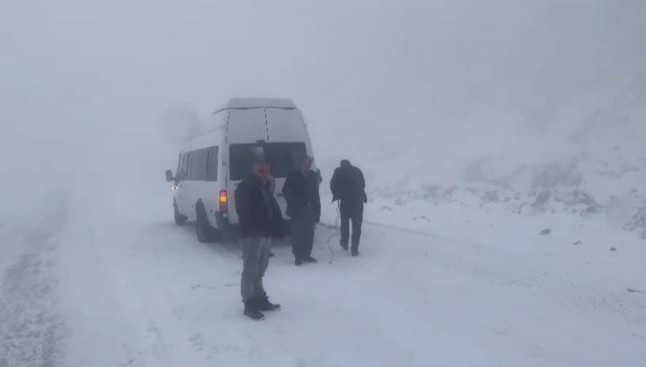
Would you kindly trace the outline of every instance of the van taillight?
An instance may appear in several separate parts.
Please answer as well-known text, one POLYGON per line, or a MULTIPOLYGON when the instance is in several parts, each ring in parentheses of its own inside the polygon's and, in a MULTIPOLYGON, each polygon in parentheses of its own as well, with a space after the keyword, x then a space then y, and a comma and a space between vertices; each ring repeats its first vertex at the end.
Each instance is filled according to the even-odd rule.
POLYGON ((227 213, 228 211, 228 195, 226 190, 222 190, 219 194, 219 212, 222 213, 227 213))

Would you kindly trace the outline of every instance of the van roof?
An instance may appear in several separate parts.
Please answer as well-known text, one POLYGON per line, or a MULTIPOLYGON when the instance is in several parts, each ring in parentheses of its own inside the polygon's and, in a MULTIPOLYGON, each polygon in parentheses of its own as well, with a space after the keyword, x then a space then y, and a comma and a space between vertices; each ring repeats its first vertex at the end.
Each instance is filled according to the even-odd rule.
POLYGON ((214 114, 225 110, 236 109, 254 109, 267 108, 290 109, 296 109, 296 106, 291 99, 283 98, 232 98, 225 106, 215 111, 214 114))

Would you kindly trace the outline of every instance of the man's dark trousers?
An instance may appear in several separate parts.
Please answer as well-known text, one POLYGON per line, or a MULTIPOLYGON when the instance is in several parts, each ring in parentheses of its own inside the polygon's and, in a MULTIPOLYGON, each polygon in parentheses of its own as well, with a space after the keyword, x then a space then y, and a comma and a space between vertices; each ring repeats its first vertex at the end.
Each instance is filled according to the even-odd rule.
POLYGON ((309 208, 300 215, 292 218, 292 248, 295 258, 303 260, 308 259, 311 255, 313 247, 316 220, 315 215, 309 208))
POLYGON ((360 200, 341 200, 340 203, 341 229, 341 242, 344 247, 347 247, 349 236, 349 225, 352 220, 352 241, 351 243, 353 251, 357 251, 359 245, 361 234, 361 230, 363 218, 364 203, 360 200))

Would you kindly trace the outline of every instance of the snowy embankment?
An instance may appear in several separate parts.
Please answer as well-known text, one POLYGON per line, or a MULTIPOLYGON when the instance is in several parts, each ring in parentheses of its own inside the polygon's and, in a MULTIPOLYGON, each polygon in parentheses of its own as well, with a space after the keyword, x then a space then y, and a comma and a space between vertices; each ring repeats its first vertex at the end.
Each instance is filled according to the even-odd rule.
POLYGON ((0 208, 0 366, 53 366, 60 356, 61 339, 64 333, 62 322, 56 303, 56 292, 58 285, 58 276, 56 272, 57 250, 60 244, 59 236, 67 221, 69 199, 67 190, 61 185, 54 183, 63 176, 52 174, 48 176, 22 171, 5 171, 0 180, 3 192, 0 208))
MULTIPOLYGON (((482 242, 459 230, 459 223, 450 223, 448 212, 424 213, 434 224, 443 217, 447 226, 409 231, 366 223, 360 257, 352 258, 337 245, 334 205, 324 205, 323 225, 318 227, 314 256, 320 260, 318 264, 295 268, 289 246, 278 243, 265 282, 273 300, 284 304, 281 311, 270 314, 260 323, 243 318, 239 294, 240 252, 234 241, 207 246, 197 242, 192 224, 180 228, 172 224, 169 189, 163 182, 131 182, 127 191, 106 177, 83 177, 65 190, 45 190, 25 217, 26 225, 11 225, 11 237, 3 236, 3 246, 16 254, 3 271, 1 306, 2 355, 9 366, 51 365, 56 366, 203 366, 224 365, 247 366, 393 366, 466 365, 581 366, 639 365, 646 361, 643 345, 646 340, 644 277, 637 277, 623 261, 621 247, 606 258, 578 257, 573 252, 587 247, 568 244, 566 252, 556 251, 557 228, 552 236, 539 237, 554 251, 536 251, 545 244, 496 245, 492 238, 482 242), (53 228, 46 238, 32 246, 22 239, 39 228, 53 228)), ((379 206, 372 201, 366 216, 368 222, 386 222, 399 227, 407 226, 403 218, 418 216, 411 204, 396 208, 402 221, 378 217, 379 206)), ((473 210, 459 211, 456 205, 454 218, 477 217, 473 210)))
POLYGON ((478 120, 465 129, 469 134, 459 134, 459 141, 436 142, 426 139, 362 163, 369 184, 370 208, 373 217, 378 222, 453 235, 510 247, 522 247, 528 243, 546 243, 552 238, 563 244, 584 244, 608 248, 623 246, 646 248, 646 150, 642 141, 646 133, 646 83, 646 73, 641 73, 634 81, 571 101, 550 111, 552 124, 508 123, 494 119, 486 123, 478 120), (547 238, 537 239, 537 235, 544 230, 551 230, 547 238))

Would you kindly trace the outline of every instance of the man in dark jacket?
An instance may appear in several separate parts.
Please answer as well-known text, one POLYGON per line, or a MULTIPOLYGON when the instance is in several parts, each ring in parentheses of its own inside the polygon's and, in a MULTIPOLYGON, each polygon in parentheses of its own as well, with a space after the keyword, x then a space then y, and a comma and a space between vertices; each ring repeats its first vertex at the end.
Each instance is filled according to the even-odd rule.
POLYGON ((304 262, 317 262, 311 255, 314 238, 315 226, 320 220, 321 209, 319 191, 319 176, 318 172, 311 169, 312 163, 312 157, 307 157, 302 161, 301 168, 297 170, 288 176, 283 187, 282 191, 287 202, 287 214, 292 220, 292 248, 295 259, 295 264, 298 266, 304 262))
POLYGON ((352 256, 357 256, 361 233, 364 205, 367 201, 367 197, 365 191, 365 182, 364 177, 361 171, 358 167, 352 166, 348 160, 342 160, 339 167, 335 169, 330 185, 333 196, 333 201, 340 200, 341 234, 340 244, 343 249, 348 250, 349 230, 349 222, 352 221, 352 245, 351 250, 352 256))
POLYGON ((263 286, 262 279, 267 268, 272 238, 282 238, 283 234, 282 214, 273 194, 269 192, 267 185, 270 167, 266 161, 259 159, 253 166, 253 173, 239 184, 235 192, 236 210, 239 218, 240 230, 240 239, 243 249, 243 269, 241 279, 241 293, 245 307, 244 314, 252 319, 259 320, 264 317, 261 311, 270 311, 278 309, 280 305, 270 303, 263 286))

